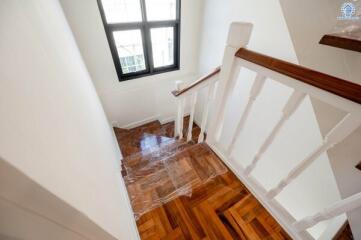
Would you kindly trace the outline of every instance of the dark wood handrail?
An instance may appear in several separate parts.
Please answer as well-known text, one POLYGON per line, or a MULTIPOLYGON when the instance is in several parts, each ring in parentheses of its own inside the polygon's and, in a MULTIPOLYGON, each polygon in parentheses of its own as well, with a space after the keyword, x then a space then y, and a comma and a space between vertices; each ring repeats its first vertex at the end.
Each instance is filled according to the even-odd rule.
POLYGON ((172 91, 172 94, 176 97, 177 97, 181 95, 190 90, 196 86, 209 79, 217 74, 221 71, 221 67, 219 66, 212 71, 206 75, 202 77, 188 86, 180 90, 178 90, 172 91))
POLYGON ((236 56, 245 60, 256 64, 285 75, 303 82, 337 95, 350 100, 357 103, 361 104, 361 85, 357 84, 326 74, 294 64, 265 55, 244 48, 240 48, 236 54, 236 56))
MULTIPOLYGON (((354 51, 361 52, 361 40, 359 40, 355 38, 351 38, 347 36, 346 37, 341 35, 342 34, 329 34, 323 36, 319 43, 322 44, 344 49, 354 51)), ((361 33, 358 34, 361 36, 361 33)))

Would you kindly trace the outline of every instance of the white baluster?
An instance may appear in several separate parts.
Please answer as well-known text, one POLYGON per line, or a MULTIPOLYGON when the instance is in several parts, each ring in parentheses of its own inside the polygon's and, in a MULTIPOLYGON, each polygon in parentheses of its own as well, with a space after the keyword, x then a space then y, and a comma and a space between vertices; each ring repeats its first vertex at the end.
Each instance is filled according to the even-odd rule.
POLYGON ((191 108, 189 122, 188 130, 187 139, 188 142, 192 140, 192 131, 193 127, 194 115, 197 99, 197 93, 194 93, 192 96, 191 104, 191 108))
MULTIPOLYGON (((183 116, 182 111, 183 99, 179 97, 177 99, 177 114, 175 120, 174 138, 175 137, 180 137, 181 135, 181 130, 180 132, 181 124, 181 116, 183 116)), ((181 86, 182 82, 180 81, 176 81, 175 86, 176 84, 176 90, 181 90, 181 86)))
POLYGON ((212 120, 210 124, 207 141, 211 144, 219 139, 220 134, 221 134, 224 117, 225 112, 224 111, 226 102, 230 92, 232 86, 236 80, 234 77, 237 73, 237 69, 239 66, 237 59, 235 55, 239 48, 244 47, 248 44, 252 31, 253 25, 249 23, 235 22, 231 24, 228 36, 227 45, 225 49, 220 76, 219 83, 217 89, 217 95, 212 120))
POLYGON ((335 145, 340 142, 355 130, 359 126, 361 121, 359 117, 348 114, 327 134, 322 144, 319 146, 302 161, 283 179, 279 183, 277 186, 269 191, 266 196, 267 198, 272 199, 276 196, 288 185, 304 171, 308 167, 323 153, 331 148, 335 145))
POLYGON ((245 170, 245 175, 248 176, 256 166, 258 162, 262 156, 267 150, 274 140, 282 127, 284 124, 295 111, 298 107, 306 95, 306 94, 303 93, 295 90, 291 96, 288 100, 282 112, 284 112, 276 125, 273 129, 269 136, 266 139, 262 145, 253 159, 251 163, 245 170))
POLYGON ((322 221, 324 221, 340 215, 344 213, 348 212, 361 207, 361 192, 360 192, 348 198, 341 200, 338 202, 318 213, 312 216, 308 217, 305 218, 299 221, 294 223, 293 226, 298 232, 305 230, 313 226, 322 221))
POLYGON ((208 94, 208 98, 204 108, 202 119, 201 127, 201 131, 199 136, 198 139, 198 143, 200 143, 204 141, 204 134, 207 122, 209 110, 209 107, 214 97, 215 82, 209 86, 208 94))
POLYGON ((258 74, 254 82, 250 93, 248 102, 246 107, 238 124, 230 144, 227 151, 227 155, 229 156, 232 152, 237 139, 243 128, 247 119, 252 108, 253 104, 257 98, 263 87, 265 82, 265 77, 259 74, 258 74))
POLYGON ((179 106, 180 110, 179 113, 179 118, 178 120, 179 124, 178 125, 179 139, 183 139, 183 134, 184 136, 183 132, 184 124, 184 111, 186 100, 185 96, 184 98, 183 96, 179 101, 179 106))
POLYGON ((179 129, 181 118, 180 120, 181 112, 181 103, 180 99, 177 99, 177 113, 175 121, 175 132, 174 137, 179 137, 180 134, 179 129))

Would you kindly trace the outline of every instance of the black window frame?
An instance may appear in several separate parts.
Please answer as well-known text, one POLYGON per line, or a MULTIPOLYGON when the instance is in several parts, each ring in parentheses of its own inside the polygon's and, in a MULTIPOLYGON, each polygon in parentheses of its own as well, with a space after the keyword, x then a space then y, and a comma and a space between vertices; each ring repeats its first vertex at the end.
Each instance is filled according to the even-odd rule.
POLYGON ((176 20, 154 21, 148 21, 147 18, 145 0, 139 0, 141 8, 142 20, 141 22, 113 23, 107 23, 105 14, 102 3, 102 0, 97 0, 98 6, 109 45, 117 74, 120 82, 142 77, 178 70, 180 69, 180 44, 181 4, 181 0, 176 0, 176 20), (124 30, 140 30, 141 32, 146 70, 124 74, 122 69, 113 34, 114 31, 121 31, 124 30), (165 27, 173 27, 174 41, 174 61, 172 65, 154 68, 151 38, 150 31, 153 28, 163 28, 165 27))

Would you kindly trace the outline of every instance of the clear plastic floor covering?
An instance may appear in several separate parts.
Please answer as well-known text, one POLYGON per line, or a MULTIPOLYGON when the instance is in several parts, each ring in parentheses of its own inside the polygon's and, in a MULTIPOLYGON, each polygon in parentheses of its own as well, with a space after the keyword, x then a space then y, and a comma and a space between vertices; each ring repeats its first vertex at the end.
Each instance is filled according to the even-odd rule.
POLYGON ((137 156, 133 156, 125 165, 127 173, 124 179, 127 186, 136 220, 144 214, 171 201, 180 196, 192 197, 192 190, 203 185, 212 179, 227 172, 227 169, 210 149, 205 145, 195 145, 186 147, 183 145, 179 145, 174 148, 174 146, 167 147, 159 151, 151 152, 145 155, 141 154, 137 156))

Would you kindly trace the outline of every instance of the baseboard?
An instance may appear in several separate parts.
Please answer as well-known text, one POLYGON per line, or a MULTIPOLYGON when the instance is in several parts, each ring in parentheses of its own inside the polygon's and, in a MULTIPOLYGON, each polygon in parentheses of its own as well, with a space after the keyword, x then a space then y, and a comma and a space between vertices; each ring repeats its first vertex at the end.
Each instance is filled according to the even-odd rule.
MULTIPOLYGON (((175 116, 169 116, 167 117, 159 117, 159 120, 161 124, 164 124, 175 121, 175 116)), ((186 117, 190 115, 190 111, 185 111, 184 116, 185 117, 186 117)))
POLYGON ((175 121, 175 117, 173 116, 170 117, 160 118, 159 121, 162 125, 167 123, 175 121))
POLYGON ((154 121, 158 121, 159 117, 159 115, 155 115, 157 116, 152 116, 139 121, 128 124, 120 127, 120 128, 129 129, 130 129, 141 126, 143 125, 154 121))
MULTIPOLYGON (((161 117, 160 115, 157 115, 146 118, 142 120, 125 125, 119 127, 119 128, 130 129, 138 127, 154 121, 159 121, 162 125, 167 123, 175 121, 175 116, 161 117)), ((200 126, 200 123, 196 120, 194 118, 194 122, 199 126, 200 126)), ((186 112, 184 116, 189 116, 190 112, 186 112)), ((117 127, 119 126, 114 126, 114 123, 116 122, 112 122, 113 127, 117 127)))
POLYGON ((134 214, 130 199, 129 194, 127 190, 126 186, 122 177, 120 176, 121 179, 120 182, 123 194, 122 195, 123 198, 126 203, 126 205, 128 212, 129 219, 130 222, 131 220, 131 225, 133 233, 133 239, 135 240, 139 240, 141 239, 140 236, 136 222, 136 221, 133 214, 134 214))

